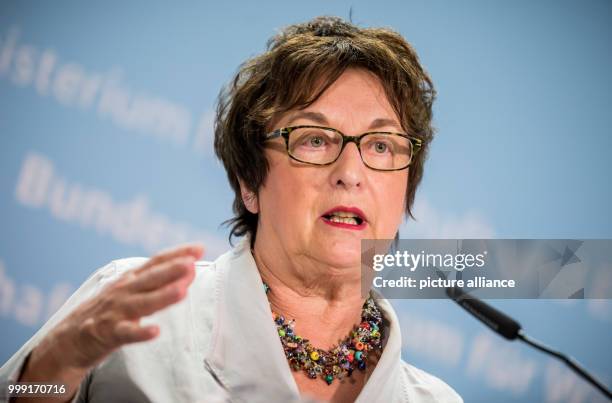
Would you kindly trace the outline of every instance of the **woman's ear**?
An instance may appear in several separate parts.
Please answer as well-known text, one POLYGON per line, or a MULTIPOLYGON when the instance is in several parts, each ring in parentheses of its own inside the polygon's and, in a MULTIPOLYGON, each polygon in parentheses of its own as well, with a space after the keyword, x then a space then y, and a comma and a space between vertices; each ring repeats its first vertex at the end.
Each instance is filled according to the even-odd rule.
POLYGON ((241 191, 241 196, 243 203, 249 212, 256 215, 259 211, 259 207, 257 195, 252 191, 248 189, 244 182, 238 178, 241 191))

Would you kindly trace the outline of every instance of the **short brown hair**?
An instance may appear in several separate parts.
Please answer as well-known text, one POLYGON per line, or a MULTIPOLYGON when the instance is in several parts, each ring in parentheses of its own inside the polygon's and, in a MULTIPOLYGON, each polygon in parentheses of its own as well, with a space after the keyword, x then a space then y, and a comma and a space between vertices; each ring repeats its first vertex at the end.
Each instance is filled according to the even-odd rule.
POLYGON ((230 238, 249 234, 254 243, 259 215, 248 212, 242 200, 239 179, 252 191, 256 193, 265 180, 269 168, 264 152, 263 137, 270 128, 270 124, 279 114, 295 108, 304 108, 316 101, 327 88, 349 67, 364 68, 375 74, 381 81, 387 97, 396 112, 405 131, 423 140, 423 144, 409 168, 406 213, 414 219, 411 209, 417 187, 422 178, 423 166, 434 131, 432 124, 432 105, 435 98, 435 91, 430 77, 420 64, 415 50, 401 35, 387 28, 360 28, 337 17, 318 17, 308 22, 287 26, 267 42, 267 51, 244 62, 233 79, 219 94, 215 125, 215 152, 224 165, 235 196, 233 204, 234 218, 224 222, 231 225, 230 238))

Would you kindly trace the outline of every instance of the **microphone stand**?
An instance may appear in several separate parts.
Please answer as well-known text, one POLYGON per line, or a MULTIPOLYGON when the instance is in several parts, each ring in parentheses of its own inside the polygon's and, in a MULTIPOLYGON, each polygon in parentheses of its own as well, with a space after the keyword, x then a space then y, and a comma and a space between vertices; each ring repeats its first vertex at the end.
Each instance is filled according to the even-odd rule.
POLYGON ((553 349, 534 339, 526 335, 519 323, 507 315, 457 287, 446 288, 446 295, 494 331, 509 340, 513 340, 518 339, 533 347, 562 361, 574 371, 604 394, 608 399, 612 400, 612 393, 607 387, 588 372, 572 358, 558 351, 553 349))

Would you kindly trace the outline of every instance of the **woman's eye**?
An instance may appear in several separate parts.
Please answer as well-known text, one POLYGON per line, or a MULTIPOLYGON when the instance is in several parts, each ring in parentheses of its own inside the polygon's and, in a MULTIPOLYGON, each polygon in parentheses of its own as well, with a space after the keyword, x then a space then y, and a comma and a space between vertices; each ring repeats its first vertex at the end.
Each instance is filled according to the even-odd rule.
POLYGON ((313 147, 319 147, 323 145, 324 144, 324 140, 319 136, 312 136, 309 141, 309 145, 313 147))
POLYGON ((387 151, 388 149, 388 148, 387 144, 380 142, 376 142, 375 145, 375 151, 378 153, 383 153, 387 151))

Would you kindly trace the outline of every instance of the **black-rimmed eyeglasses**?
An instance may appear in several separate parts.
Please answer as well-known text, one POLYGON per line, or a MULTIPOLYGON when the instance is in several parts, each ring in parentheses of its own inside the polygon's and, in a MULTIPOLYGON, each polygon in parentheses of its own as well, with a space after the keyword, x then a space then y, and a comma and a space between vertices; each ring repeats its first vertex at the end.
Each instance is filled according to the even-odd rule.
POLYGON ((388 132, 369 132, 356 136, 347 136, 335 128, 309 125, 301 125, 281 128, 264 135, 266 141, 280 137, 284 138, 288 154, 292 159, 305 163, 315 165, 329 165, 334 163, 339 157, 345 146, 352 141, 356 144, 363 162, 369 168, 381 171, 393 171, 405 169, 410 165, 414 156, 421 148, 422 140, 402 133, 388 132))

